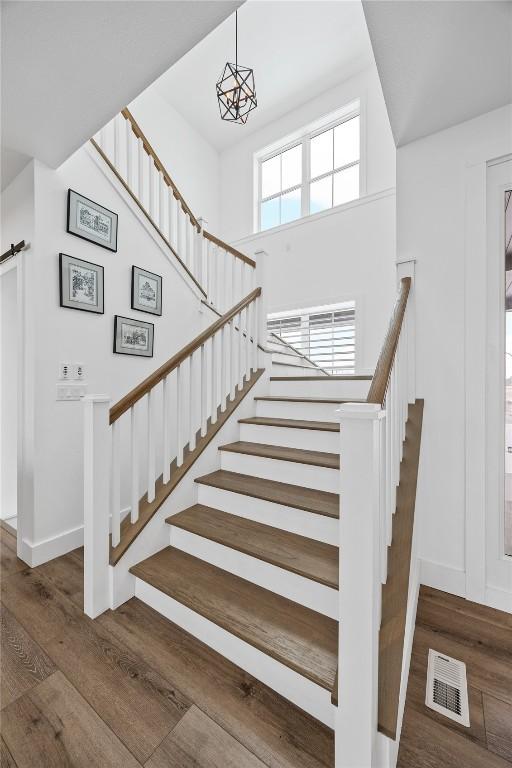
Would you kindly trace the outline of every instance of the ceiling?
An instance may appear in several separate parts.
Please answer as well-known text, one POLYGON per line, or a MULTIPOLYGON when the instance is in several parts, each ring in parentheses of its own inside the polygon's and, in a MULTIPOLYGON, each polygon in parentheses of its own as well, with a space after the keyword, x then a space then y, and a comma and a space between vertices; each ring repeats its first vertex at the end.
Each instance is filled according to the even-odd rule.
POLYGON ((505 105, 512 101, 512 2, 485 0, 363 0, 363 6, 395 141, 399 146, 505 105))
POLYGON ((230 124, 220 119, 215 85, 227 60, 234 61, 235 31, 235 14, 213 31, 157 81, 155 87, 162 96, 220 152, 224 149, 317 95, 374 63, 372 52, 361 3, 347 0, 248 0, 238 11, 238 39, 239 63, 254 69, 258 107, 251 114, 246 125, 230 124))
POLYGON ((1 12, 2 120, 2 189, 32 156, 52 167, 57 167, 113 116, 238 7, 241 0, 101 0, 31 0, 20 2, 2 2, 1 12))

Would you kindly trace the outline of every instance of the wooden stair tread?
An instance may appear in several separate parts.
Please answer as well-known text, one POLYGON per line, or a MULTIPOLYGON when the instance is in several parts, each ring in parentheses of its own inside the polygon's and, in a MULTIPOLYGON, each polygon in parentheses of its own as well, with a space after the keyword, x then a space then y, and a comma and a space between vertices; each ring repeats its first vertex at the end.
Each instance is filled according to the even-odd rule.
POLYGON ((271 376, 269 381, 314 381, 319 380, 323 381, 326 379, 336 381, 371 381, 373 377, 370 375, 328 375, 324 376, 299 376, 295 377, 291 376, 271 376))
MULTIPOLYGON (((273 396, 258 396, 253 399, 256 401, 272 401, 295 402, 318 403, 340 404, 345 403, 366 403, 366 399, 359 398, 323 397, 291 396, 283 396, 275 395, 273 396)), ((290 378, 292 377, 284 377, 284 381, 290 378)), ((321 379, 321 377, 313 377, 316 379, 321 379)))
POLYGON ((187 607, 329 691, 332 687, 337 667, 337 622, 332 619, 300 605, 174 548, 168 547, 130 569, 131 573, 187 607))
POLYGON ((332 432, 340 432, 340 426, 338 422, 313 421, 293 419, 266 417, 247 417, 249 418, 240 419, 238 423, 245 424, 252 424, 256 425, 313 430, 332 432))
POLYGON ((209 474, 195 479, 195 482, 228 491, 248 496, 321 515, 336 519, 339 518, 339 495, 328 492, 265 479, 225 470, 217 470, 209 474))
POLYGON ((200 504, 196 504, 166 519, 167 523, 202 537, 223 545, 330 587, 337 589, 339 577, 338 547, 311 539, 200 504))
POLYGON ((338 470, 340 467, 340 461, 339 454, 297 448, 244 441, 237 441, 219 447, 219 450, 246 455, 309 465, 338 470))

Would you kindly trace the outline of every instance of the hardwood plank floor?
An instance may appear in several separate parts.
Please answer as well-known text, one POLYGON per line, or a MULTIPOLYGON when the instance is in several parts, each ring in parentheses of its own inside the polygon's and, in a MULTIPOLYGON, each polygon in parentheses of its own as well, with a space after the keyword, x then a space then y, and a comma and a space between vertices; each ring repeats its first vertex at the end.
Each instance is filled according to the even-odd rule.
POLYGON ((146 768, 264 768, 264 764, 217 724, 194 705, 161 744, 146 764, 146 768))
POLYGON ((3 654, 2 663, 9 666, 4 682, 8 698, 2 700, 0 757, 2 768, 59 768, 63 766, 110 768, 133 768, 146 764, 152 768, 161 764, 183 768, 223 765, 244 768, 332 768, 334 761, 333 732, 134 598, 93 622, 82 613, 83 553, 79 550, 34 569, 21 564, 2 573, 3 643, 9 643, 15 626, 21 662, 3 654), (193 706, 196 711, 187 721, 183 719, 193 706), (198 743, 187 743, 188 734, 198 743))
POLYGON ((508 768, 512 767, 512 668, 510 646, 512 639, 512 616, 427 587, 421 587, 417 615, 402 734, 397 768, 508 768), (470 715, 470 728, 462 726, 425 707, 425 695, 428 651, 429 647, 465 662, 467 674, 470 715))

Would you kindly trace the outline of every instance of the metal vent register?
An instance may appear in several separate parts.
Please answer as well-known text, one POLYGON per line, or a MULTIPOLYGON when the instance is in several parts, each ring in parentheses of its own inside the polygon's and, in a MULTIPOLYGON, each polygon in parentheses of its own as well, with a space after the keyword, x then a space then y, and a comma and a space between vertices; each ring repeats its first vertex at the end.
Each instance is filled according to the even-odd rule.
POLYGON ((466 673, 466 667, 464 663, 429 648, 426 699, 426 706, 467 727, 470 725, 466 673))

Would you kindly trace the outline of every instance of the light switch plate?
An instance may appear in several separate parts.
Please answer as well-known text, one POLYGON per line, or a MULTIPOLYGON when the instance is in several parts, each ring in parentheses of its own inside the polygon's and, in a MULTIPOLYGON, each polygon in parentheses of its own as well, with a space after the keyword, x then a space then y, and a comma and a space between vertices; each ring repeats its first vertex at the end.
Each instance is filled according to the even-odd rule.
POLYGON ((84 380, 86 375, 85 372, 85 368, 83 364, 84 363, 76 363, 73 365, 74 371, 74 378, 78 381, 82 381, 84 380))
POLYGON ((74 367, 71 363, 65 362, 61 362, 59 366, 59 378, 62 380, 70 380, 74 378, 74 367))

